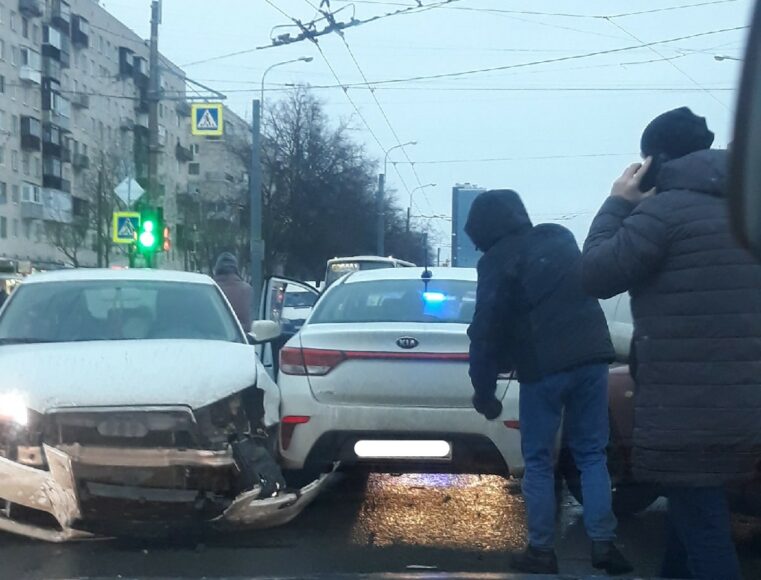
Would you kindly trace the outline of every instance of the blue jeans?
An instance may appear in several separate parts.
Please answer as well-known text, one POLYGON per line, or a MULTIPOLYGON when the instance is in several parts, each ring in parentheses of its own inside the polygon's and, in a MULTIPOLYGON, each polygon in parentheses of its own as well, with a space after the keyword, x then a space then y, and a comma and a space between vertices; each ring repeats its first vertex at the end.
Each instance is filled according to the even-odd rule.
POLYGON ((665 578, 689 578, 711 580, 739 580, 741 576, 739 564, 731 534, 729 509, 725 491, 720 487, 697 488, 675 487, 666 489, 664 494, 668 499, 668 513, 669 537, 661 574, 665 578))
POLYGON ((581 475, 582 492, 584 497, 584 523, 588 536, 594 541, 606 541, 615 539, 616 520, 611 507, 612 498, 610 477, 607 468, 606 448, 609 438, 608 399, 608 366, 604 364, 592 364, 548 376, 535 383, 522 383, 520 390, 520 428, 525 469, 522 486, 527 512, 529 545, 539 549, 554 549, 556 508, 554 463, 556 440, 564 410, 564 436, 581 475))

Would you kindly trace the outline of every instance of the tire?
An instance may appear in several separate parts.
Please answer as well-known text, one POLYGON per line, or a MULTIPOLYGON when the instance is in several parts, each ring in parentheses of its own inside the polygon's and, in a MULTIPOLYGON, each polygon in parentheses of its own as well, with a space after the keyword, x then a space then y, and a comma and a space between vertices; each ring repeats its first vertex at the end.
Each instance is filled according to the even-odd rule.
MULTIPOLYGON (((647 509, 659 496, 657 488, 649 484, 640 484, 630 481, 621 481, 622 477, 614 471, 611 476, 613 486, 612 493, 612 505, 614 513, 617 517, 625 517, 635 515, 647 509)), ((580 473, 575 464, 570 450, 564 448, 561 452, 559 460, 559 471, 565 482, 571 496, 579 503, 583 505, 583 497, 580 473)), ((621 463, 611 460, 609 465, 613 466, 621 463)), ((613 453, 609 450, 609 456, 613 453)))

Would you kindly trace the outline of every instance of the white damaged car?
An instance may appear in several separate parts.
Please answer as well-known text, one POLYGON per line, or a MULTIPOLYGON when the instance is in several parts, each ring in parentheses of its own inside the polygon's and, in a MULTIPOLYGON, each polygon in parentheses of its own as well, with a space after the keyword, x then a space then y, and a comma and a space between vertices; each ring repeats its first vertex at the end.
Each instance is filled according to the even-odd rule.
POLYGON ((271 321, 254 322, 250 335, 243 331, 221 290, 207 276, 155 270, 71 270, 29 276, 0 311, 0 529, 50 541, 62 541, 95 533, 118 534, 132 524, 153 526, 196 523, 240 527, 267 527, 289 522, 316 496, 325 481, 324 477, 300 489, 290 489, 275 461, 271 436, 278 423, 279 394, 276 385, 265 371, 252 345, 277 339, 280 328, 271 321))

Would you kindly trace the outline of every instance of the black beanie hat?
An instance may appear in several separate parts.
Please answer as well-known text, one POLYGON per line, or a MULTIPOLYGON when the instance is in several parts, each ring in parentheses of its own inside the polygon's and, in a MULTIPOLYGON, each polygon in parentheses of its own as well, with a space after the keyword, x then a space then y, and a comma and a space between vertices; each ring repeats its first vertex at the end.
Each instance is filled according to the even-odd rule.
POLYGON ((214 270, 214 275, 237 274, 239 273, 238 266, 238 260, 231 252, 224 252, 217 258, 214 270))
POLYGON ((642 134, 641 143, 641 151, 644 156, 658 157, 663 155, 670 159, 676 159, 694 152, 710 148, 715 134, 708 129, 705 118, 697 116, 687 107, 681 107, 662 114, 651 121, 642 134))

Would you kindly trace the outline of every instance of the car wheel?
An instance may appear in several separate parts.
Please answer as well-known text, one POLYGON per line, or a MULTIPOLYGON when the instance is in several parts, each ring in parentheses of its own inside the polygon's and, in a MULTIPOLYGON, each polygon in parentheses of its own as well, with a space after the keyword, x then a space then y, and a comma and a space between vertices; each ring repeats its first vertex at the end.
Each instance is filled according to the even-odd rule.
MULTIPOLYGON (((616 517, 624 517, 634 515, 647 509, 659 496, 656 486, 649 484, 643 484, 621 481, 621 475, 616 473, 615 469, 611 469, 611 477, 613 486, 612 493, 612 506, 616 517)), ((580 473, 574 462, 570 449, 564 448, 561 452, 559 459, 559 471, 572 497, 579 503, 583 505, 583 497, 580 473)), ((620 463, 611 458, 608 463, 612 467, 620 463)), ((609 457, 615 452, 609 451, 609 457)))

